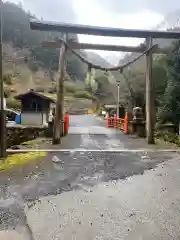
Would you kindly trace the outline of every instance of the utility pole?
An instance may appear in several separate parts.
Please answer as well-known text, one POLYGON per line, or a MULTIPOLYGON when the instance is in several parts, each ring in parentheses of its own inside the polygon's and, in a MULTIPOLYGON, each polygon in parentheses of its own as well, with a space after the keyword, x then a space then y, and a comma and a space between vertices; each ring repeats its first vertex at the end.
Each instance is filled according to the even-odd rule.
POLYGON ((6 156, 6 118, 4 108, 4 90, 3 73, 3 44, 2 40, 3 30, 3 4, 2 0, 0 0, 0 99, 1 103, 0 104, 0 158, 5 158, 6 156))
POLYGON ((119 107, 120 95, 120 84, 117 80, 117 116, 119 119, 119 109, 120 105, 119 107))
MULTIPOLYGON (((64 119, 64 79, 66 71, 66 57, 67 49, 65 45, 64 55, 63 66, 62 74, 63 72, 62 80, 60 82, 60 93, 61 91, 60 98, 62 100, 60 100, 62 107, 61 106, 60 119, 61 123, 60 128, 60 135, 61 137, 64 133, 64 123, 63 125, 64 119)), ((65 33, 63 37, 67 44, 68 40, 68 33, 65 33)))
POLYGON ((62 42, 61 44, 59 60, 59 77, 57 81, 57 94, 56 109, 54 122, 53 131, 53 135, 52 144, 60 144, 63 130, 63 118, 64 112, 63 114, 64 96, 64 77, 65 63, 66 47, 64 43, 62 42))
MULTIPOLYGON (((150 50, 146 55, 146 135, 148 144, 153 144, 155 143, 154 138, 154 127, 155 121, 154 116, 155 118, 154 112, 155 106, 154 95, 154 91, 153 87, 154 85, 152 79, 152 50, 150 50)), ((152 45, 152 38, 150 37, 148 38, 146 38, 146 44, 147 48, 151 47, 152 45)))

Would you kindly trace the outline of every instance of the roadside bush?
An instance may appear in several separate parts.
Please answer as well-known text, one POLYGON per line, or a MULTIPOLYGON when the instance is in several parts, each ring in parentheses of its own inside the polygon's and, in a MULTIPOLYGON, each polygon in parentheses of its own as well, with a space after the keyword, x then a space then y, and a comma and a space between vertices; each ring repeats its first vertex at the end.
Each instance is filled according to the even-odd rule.
POLYGON ((4 88, 4 97, 6 98, 10 97, 11 93, 11 89, 9 88, 4 88))
POLYGON ((3 79, 5 84, 10 85, 12 85, 12 75, 10 74, 4 74, 3 79))
POLYGON ((157 132, 156 130, 155 137, 161 139, 162 139, 166 142, 172 143, 177 145, 180 146, 180 137, 179 135, 172 132, 167 131, 169 130, 163 130, 165 131, 158 130, 157 132))

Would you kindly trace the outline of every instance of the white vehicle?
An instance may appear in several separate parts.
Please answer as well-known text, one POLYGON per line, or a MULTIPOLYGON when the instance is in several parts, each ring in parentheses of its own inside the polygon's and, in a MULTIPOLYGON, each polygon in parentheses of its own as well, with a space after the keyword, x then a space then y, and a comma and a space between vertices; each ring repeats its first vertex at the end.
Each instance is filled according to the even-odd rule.
POLYGON ((106 114, 106 111, 102 110, 101 115, 103 115, 105 118, 106 114))

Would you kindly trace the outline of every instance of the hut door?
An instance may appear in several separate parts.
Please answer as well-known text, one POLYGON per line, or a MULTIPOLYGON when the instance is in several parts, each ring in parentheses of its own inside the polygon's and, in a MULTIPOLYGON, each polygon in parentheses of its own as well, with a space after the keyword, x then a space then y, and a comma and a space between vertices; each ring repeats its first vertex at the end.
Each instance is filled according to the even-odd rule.
POLYGON ((37 112, 38 106, 36 100, 32 100, 31 104, 31 108, 33 112, 34 111, 37 112))

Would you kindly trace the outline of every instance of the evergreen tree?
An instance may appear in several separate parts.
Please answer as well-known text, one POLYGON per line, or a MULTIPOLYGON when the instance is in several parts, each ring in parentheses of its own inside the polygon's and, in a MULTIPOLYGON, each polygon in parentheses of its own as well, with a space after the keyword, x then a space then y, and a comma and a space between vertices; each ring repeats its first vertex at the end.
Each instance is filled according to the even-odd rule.
POLYGON ((167 67, 168 79, 167 86, 165 90, 164 96, 162 100, 160 108, 159 107, 158 118, 162 121, 170 121, 176 124, 180 121, 180 41, 177 41, 174 46, 174 48, 172 52, 167 58, 167 67))

